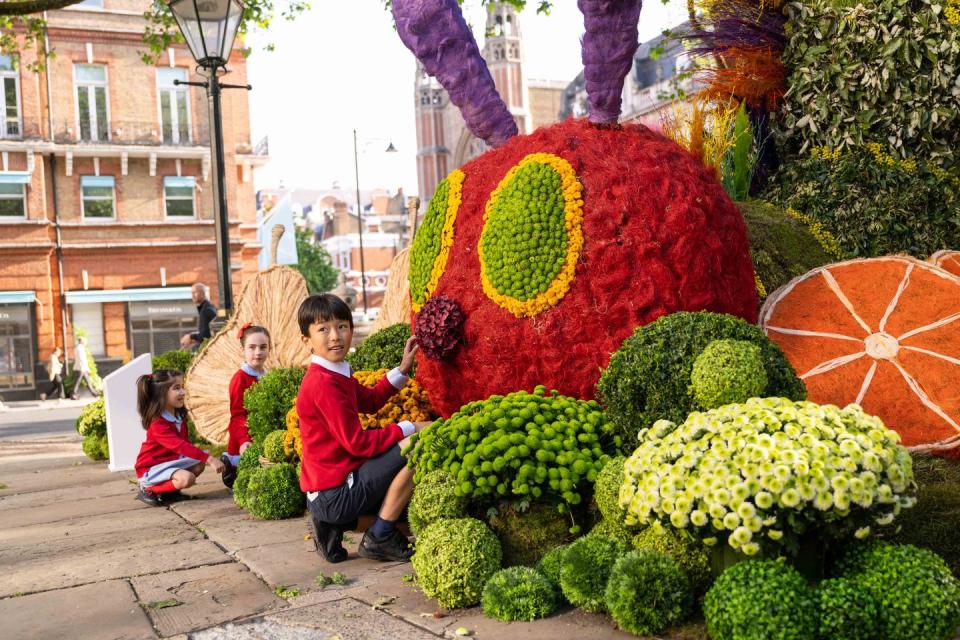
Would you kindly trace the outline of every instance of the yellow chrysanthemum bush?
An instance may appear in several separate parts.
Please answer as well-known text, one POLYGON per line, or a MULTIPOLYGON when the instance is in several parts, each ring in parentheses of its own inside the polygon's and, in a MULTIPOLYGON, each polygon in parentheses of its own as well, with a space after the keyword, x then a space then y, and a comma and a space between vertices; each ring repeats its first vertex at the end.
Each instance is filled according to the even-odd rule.
MULTIPOLYGON (((383 407, 375 414, 360 414, 360 421, 364 429, 379 428, 405 419, 413 422, 433 420, 436 416, 425 390, 412 378, 398 393, 391 397, 383 407)), ((363 386, 372 387, 387 374, 386 369, 375 371, 359 371, 352 374, 363 386)))
POLYGON ((662 419, 639 433, 640 445, 626 463, 619 501, 627 511, 627 523, 670 527, 687 532, 709 546, 725 543, 744 555, 795 555, 800 537, 809 532, 828 539, 867 538, 875 527, 889 525, 903 509, 913 506, 915 486, 910 455, 895 432, 854 404, 843 408, 781 398, 754 398, 744 403, 727 405, 705 412, 693 412, 681 425, 662 419))

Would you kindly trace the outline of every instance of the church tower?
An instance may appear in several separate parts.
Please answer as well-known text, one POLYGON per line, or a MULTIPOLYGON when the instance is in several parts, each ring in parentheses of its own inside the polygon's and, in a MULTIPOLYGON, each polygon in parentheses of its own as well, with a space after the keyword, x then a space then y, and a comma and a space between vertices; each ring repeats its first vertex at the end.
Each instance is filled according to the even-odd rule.
POLYGON ((520 26, 517 12, 513 6, 505 3, 495 3, 488 12, 486 27, 487 36, 483 50, 483 55, 494 80, 498 92, 516 121, 520 135, 532 132, 529 105, 529 93, 523 67, 523 50, 520 26))
POLYGON ((447 147, 444 125, 444 112, 447 107, 454 108, 449 102, 448 94, 437 81, 427 73, 418 61, 416 71, 416 81, 415 106, 417 141, 417 166, 419 194, 424 206, 428 204, 440 181, 454 168, 449 166, 450 153, 447 147))

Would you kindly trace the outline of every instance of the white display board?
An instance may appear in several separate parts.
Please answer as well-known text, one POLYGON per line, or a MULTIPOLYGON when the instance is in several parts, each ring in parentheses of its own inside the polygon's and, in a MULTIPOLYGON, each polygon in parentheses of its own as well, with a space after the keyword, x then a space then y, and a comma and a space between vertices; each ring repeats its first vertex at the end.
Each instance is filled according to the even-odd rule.
POLYGON ((108 469, 113 472, 133 470, 140 447, 146 436, 146 432, 142 427, 137 409, 137 392, 136 381, 142 375, 152 373, 152 357, 149 352, 140 356, 103 378, 103 387, 110 458, 108 469))

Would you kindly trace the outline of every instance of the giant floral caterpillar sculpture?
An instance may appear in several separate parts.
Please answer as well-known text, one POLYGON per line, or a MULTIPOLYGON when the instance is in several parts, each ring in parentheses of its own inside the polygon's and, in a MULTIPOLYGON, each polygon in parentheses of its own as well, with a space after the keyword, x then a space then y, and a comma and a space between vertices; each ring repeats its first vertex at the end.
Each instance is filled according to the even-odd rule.
POLYGON ((712 173, 678 145, 642 126, 618 125, 623 81, 637 47, 638 0, 579 0, 585 21, 583 56, 590 109, 590 120, 569 120, 520 137, 455 0, 394 0, 392 7, 399 36, 460 109, 470 130, 494 148, 451 173, 438 187, 413 244, 409 277, 415 330, 422 346, 416 375, 428 389, 435 406, 446 417, 469 401, 543 384, 571 396, 592 399, 596 382, 610 355, 635 328, 673 311, 711 310, 756 320, 757 298, 744 221, 712 173))

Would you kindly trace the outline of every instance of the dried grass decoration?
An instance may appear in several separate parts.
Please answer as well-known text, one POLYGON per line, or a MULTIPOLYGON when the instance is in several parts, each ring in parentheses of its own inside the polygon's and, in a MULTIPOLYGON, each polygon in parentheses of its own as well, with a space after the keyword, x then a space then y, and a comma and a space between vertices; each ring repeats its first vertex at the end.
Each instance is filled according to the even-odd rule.
MULTIPOLYGON (((226 444, 229 418, 229 381, 243 362, 240 344, 236 337, 236 329, 247 321, 266 327, 271 333, 271 351, 266 363, 268 369, 280 367, 305 367, 309 362, 310 352, 302 343, 296 316, 297 307, 309 295, 305 281, 300 273, 289 267, 274 264, 247 282, 236 302, 235 312, 220 332, 212 338, 194 360, 186 375, 189 412, 199 434, 212 443, 226 444)), ((274 245, 279 241, 280 235, 274 232, 274 245)))
POLYGON ((960 250, 942 250, 936 252, 929 257, 927 261, 959 277, 960 277, 960 250))
POLYGON ((379 313, 371 329, 371 333, 398 323, 408 323, 412 312, 408 277, 410 261, 410 251, 409 247, 399 252, 393 259, 389 270, 386 289, 379 313))

